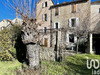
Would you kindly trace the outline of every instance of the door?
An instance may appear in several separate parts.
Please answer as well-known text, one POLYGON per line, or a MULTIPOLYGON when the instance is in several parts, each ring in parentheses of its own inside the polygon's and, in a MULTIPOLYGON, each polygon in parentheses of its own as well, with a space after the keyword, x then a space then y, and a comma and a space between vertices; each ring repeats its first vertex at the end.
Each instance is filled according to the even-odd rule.
POLYGON ((46 38, 44 38, 44 44, 46 48, 48 45, 48 39, 46 38))

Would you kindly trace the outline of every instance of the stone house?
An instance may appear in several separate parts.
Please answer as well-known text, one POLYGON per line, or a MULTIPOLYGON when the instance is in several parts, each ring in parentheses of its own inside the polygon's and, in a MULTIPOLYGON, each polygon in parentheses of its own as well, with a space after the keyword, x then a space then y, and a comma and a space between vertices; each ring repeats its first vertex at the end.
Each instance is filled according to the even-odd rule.
POLYGON ((91 2, 91 24, 90 28, 92 32, 91 34, 90 41, 90 51, 91 53, 95 52, 96 54, 100 54, 100 50, 99 52, 100 46, 99 47, 100 41, 100 30, 99 32, 100 26, 100 1, 94 1, 96 2, 91 2))
MULTIPOLYGON (((81 26, 83 24, 84 20, 89 20, 90 18, 90 0, 82 0, 78 1, 66 2, 60 4, 54 5, 50 7, 51 13, 51 21, 52 19, 51 23, 52 21, 51 25, 51 29, 59 29, 59 31, 51 34, 51 37, 52 47, 59 46, 60 43, 62 42, 66 43, 66 44, 68 48, 73 50, 74 46, 75 48, 75 43, 77 42, 77 38, 74 34, 73 35, 69 29, 70 28, 72 29, 78 27, 76 26, 81 26), (67 29, 64 31, 62 30, 67 29)), ((88 26, 90 22, 88 21, 86 23, 88 26)))
POLYGON ((51 0, 40 0, 36 5, 36 15, 37 23, 38 23, 41 25, 37 27, 39 28, 37 29, 41 30, 41 33, 39 37, 39 40, 41 40, 41 45, 45 45, 46 47, 50 47, 50 34, 48 34, 48 30, 50 29, 50 16, 51 18, 50 14, 51 16, 50 9, 49 11, 50 6, 54 5, 53 1, 51 0))
POLYGON ((11 26, 10 22, 4 19, 0 22, 0 30, 2 30, 6 27, 11 26))
POLYGON ((9 20, 7 20, 3 19, 0 23, 0 30, 4 30, 2 29, 7 28, 9 27, 13 25, 11 24, 22 25, 23 20, 17 17, 12 20, 7 19, 9 20))
MULTIPOLYGON (((37 22, 42 24, 37 28, 43 31, 41 32, 44 32, 42 36, 40 36, 41 41, 42 39, 41 44, 42 44, 48 47, 55 47, 57 46, 58 48, 61 42, 66 43, 66 44, 68 48, 73 50, 74 46, 75 48, 75 44, 77 41, 77 37, 68 29, 74 29, 78 27, 76 26, 82 26, 80 25, 85 24, 90 27, 91 32, 89 41, 90 41, 89 45, 90 51, 88 52, 93 53, 94 48, 93 44, 94 46, 95 40, 94 42, 95 38, 95 37, 99 29, 100 21, 99 22, 100 14, 100 1, 91 2, 90 0, 84 0, 68 2, 64 2, 60 4, 54 5, 53 1, 51 0, 40 0, 37 4, 36 10, 37 8, 36 14, 37 22), (48 33, 46 32, 51 31, 48 33), (64 30, 65 29, 67 30, 64 30)), ((100 33, 99 31, 98 35, 100 33)), ((97 41, 99 41, 98 39, 97 41)))

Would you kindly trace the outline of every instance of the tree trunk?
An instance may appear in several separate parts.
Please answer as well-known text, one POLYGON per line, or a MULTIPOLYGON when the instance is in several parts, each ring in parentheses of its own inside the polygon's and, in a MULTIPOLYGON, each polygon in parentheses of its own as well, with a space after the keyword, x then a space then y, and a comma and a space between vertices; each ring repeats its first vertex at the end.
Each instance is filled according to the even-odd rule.
POLYGON ((22 36, 22 40, 25 45, 26 45, 28 58, 29 62, 29 65, 30 69, 34 69, 35 67, 39 66, 39 52, 40 46, 38 44, 38 33, 36 25, 37 27, 37 25, 31 22, 31 20, 30 20, 25 23, 24 21, 23 25, 22 36), (28 24, 28 22, 29 22, 29 23, 28 24))
POLYGON ((29 63, 29 68, 33 69, 38 66, 39 66, 39 49, 40 47, 38 45, 34 44, 28 44, 27 46, 27 50, 29 63))

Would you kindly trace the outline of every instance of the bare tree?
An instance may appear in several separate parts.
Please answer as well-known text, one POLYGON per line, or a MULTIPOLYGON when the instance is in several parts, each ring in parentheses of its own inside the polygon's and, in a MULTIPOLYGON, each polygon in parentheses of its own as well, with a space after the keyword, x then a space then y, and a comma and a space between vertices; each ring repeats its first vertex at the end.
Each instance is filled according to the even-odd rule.
POLYGON ((40 0, 4 0, 3 3, 4 4, 11 10, 16 11, 21 18, 22 18, 23 22, 22 36, 22 40, 25 45, 26 45, 27 51, 29 62, 29 67, 32 69, 34 69, 35 66, 36 68, 39 64, 39 48, 40 48, 38 44, 38 32, 37 28, 39 24, 36 23, 37 19, 36 21, 36 3, 40 0))
POLYGON ((79 25, 74 28, 68 30, 70 30, 77 38, 77 40, 76 45, 77 43, 76 48, 76 53, 78 53, 79 45, 79 44, 82 40, 84 40, 82 41, 87 40, 88 36, 91 31, 90 27, 91 25, 90 21, 91 22, 90 14, 88 10, 89 9, 82 9, 84 10, 80 9, 79 10, 80 13, 79 14, 80 18, 83 17, 81 18, 83 19, 79 19, 80 24, 79 22, 79 25), (82 12, 85 12, 87 13, 85 13, 82 15, 82 12))
POLYGON ((87 40, 88 36, 90 32, 90 29, 88 25, 88 20, 86 23, 86 20, 83 20, 84 22, 80 24, 82 25, 78 26, 74 29, 73 29, 72 33, 77 37, 77 42, 76 53, 78 53, 79 45, 79 44, 81 41, 82 40, 87 40))

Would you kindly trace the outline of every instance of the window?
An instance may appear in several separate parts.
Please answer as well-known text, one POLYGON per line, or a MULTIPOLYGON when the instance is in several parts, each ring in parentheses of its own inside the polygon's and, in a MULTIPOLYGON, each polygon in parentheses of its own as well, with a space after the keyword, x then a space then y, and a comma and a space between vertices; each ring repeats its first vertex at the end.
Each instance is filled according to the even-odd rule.
POLYGON ((43 5, 42 6, 43 8, 48 6, 48 3, 46 2, 41 4, 43 5))
POLYGON ((99 9, 99 14, 100 12, 100 7, 99 9))
POLYGON ((60 23, 59 22, 55 22, 54 25, 55 30, 56 29, 60 28, 60 23))
POLYGON ((47 7, 47 2, 45 2, 45 7, 47 7))
POLYGON ((47 27, 44 27, 44 33, 47 33, 47 27))
POLYGON ((47 21, 47 14, 44 14, 45 18, 45 21, 47 21))
POLYGON ((71 27, 75 27, 79 26, 79 18, 71 17, 73 18, 68 19, 68 26, 71 27))
POLYGON ((69 42, 75 43, 74 42, 74 35, 73 34, 69 34, 69 42))
POLYGON ((58 28, 58 23, 55 23, 56 27, 57 30, 58 28))
POLYGON ((57 8, 55 8, 55 16, 59 15, 59 9, 57 8))
POLYGON ((47 21, 47 14, 43 14, 42 19, 42 21, 47 21))
POLYGON ((76 4, 73 4, 72 7, 72 13, 75 13, 76 11, 76 4))
POLYGON ((73 34, 71 34, 67 33, 66 36, 66 42, 69 43, 69 42, 73 43, 77 43, 77 37, 73 34))
POLYGON ((76 27, 76 19, 71 19, 72 27, 76 27))

